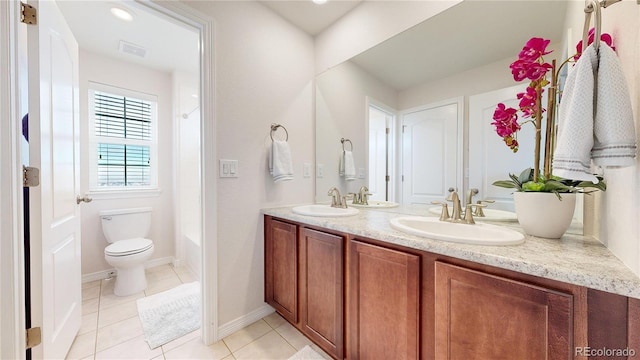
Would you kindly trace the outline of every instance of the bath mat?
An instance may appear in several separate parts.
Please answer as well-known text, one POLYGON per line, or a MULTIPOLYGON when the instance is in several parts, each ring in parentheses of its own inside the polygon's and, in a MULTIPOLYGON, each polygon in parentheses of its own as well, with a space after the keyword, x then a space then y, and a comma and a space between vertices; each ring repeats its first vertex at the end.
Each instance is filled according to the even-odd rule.
POLYGON ((200 286, 199 282, 192 282, 177 287, 154 295, 138 299, 137 304, 138 312, 143 328, 145 334, 145 338, 150 348, 154 349, 173 340, 200 328, 201 307, 200 286))
POLYGON ((325 360, 325 358, 321 355, 315 351, 308 345, 305 346, 305 347, 289 358, 289 360, 325 360))

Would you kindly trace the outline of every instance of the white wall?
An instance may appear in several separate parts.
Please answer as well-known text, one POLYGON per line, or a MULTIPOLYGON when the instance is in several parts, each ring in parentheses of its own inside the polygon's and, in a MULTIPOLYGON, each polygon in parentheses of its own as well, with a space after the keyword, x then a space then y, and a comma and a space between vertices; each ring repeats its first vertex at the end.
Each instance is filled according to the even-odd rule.
POLYGON ((438 1, 365 1, 337 21, 317 36, 315 42, 315 72, 319 74, 388 39, 399 33, 412 27, 462 1, 460 0, 442 0, 438 1))
POLYGON ((88 82, 92 81, 154 95, 158 97, 158 141, 159 145, 158 184, 161 191, 158 196, 127 198, 127 194, 121 199, 100 199, 98 195, 93 196, 94 200, 90 203, 83 203, 81 210, 82 248, 82 274, 86 275, 113 268, 105 262, 103 250, 108 244, 103 234, 98 212, 102 210, 124 208, 145 207, 149 206, 153 208, 152 219, 152 227, 149 238, 153 240, 155 248, 152 259, 172 258, 174 253, 173 188, 174 161, 173 148, 173 116, 172 83, 171 74, 150 69, 101 56, 81 49, 79 66, 80 74, 80 84, 81 180, 81 189, 83 193, 89 190, 89 148, 88 109, 88 82))
POLYGON ((176 72, 173 76, 173 88, 175 100, 173 118, 175 122, 175 146, 177 159, 175 176, 176 190, 175 196, 176 228, 176 259, 191 269, 194 274, 200 275, 201 263, 201 253, 200 249, 201 239, 201 180, 200 157, 201 152, 200 140, 201 136, 200 127, 200 120, 198 75, 176 72))
MULTIPOLYGON (((316 100, 316 158, 317 164, 322 164, 324 168, 323 178, 316 178, 316 202, 330 202, 327 192, 330 187, 337 186, 343 195, 349 192, 356 193, 362 185, 368 185, 366 179, 357 179, 353 181, 346 181, 338 174, 338 164, 342 151, 342 145, 339 140, 343 137, 352 140, 354 160, 357 172, 359 168, 368 168, 368 111, 366 99, 370 97, 395 109, 397 95, 396 91, 375 78, 352 62, 347 61, 317 77, 316 100)), ((344 148, 348 150, 352 147, 347 143, 344 148)))
POLYGON ((314 163, 313 87, 314 69, 314 57, 313 39, 259 3, 240 1, 220 1, 208 2, 194 1, 187 4, 213 18, 215 25, 214 49, 215 57, 215 109, 217 129, 216 143, 219 158, 239 160, 238 178, 218 179, 218 294, 218 321, 221 327, 264 306, 264 274, 263 219, 260 208, 296 203, 308 203, 313 201, 314 186, 313 177, 302 178, 303 163, 314 163), (274 183, 268 172, 267 152, 271 142, 269 135, 271 123, 278 123, 287 127, 295 171, 294 180, 274 183))
MULTIPOLYGON (((638 275, 640 275, 640 224, 637 220, 640 212, 640 167, 636 165, 632 167, 619 169, 607 169, 604 174, 608 187, 602 198, 600 225, 601 232, 600 237, 610 250, 638 275)), ((634 1, 623 1, 602 10, 602 19, 603 31, 612 35, 618 56, 625 73, 632 103, 637 133, 640 129, 640 47, 640 6, 634 1)), ((578 1, 569 3, 565 25, 568 34, 572 34, 572 39, 567 39, 569 46, 574 49, 577 42, 581 39, 584 16, 583 10, 584 2, 578 1)))

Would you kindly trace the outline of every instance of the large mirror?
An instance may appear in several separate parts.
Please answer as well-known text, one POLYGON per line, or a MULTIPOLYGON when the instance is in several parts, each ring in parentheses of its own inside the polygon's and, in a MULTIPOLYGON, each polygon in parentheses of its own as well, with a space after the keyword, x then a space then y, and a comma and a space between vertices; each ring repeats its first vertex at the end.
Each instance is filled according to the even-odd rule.
MULTIPOLYGON (((528 39, 534 36, 550 39, 555 59, 566 58, 568 52, 563 28, 567 1, 464 1, 445 11, 319 75, 316 82, 316 202, 327 202, 327 189, 335 185, 343 192, 357 192, 363 186, 367 186, 374 199, 395 201, 401 203, 429 202, 435 198, 443 198, 450 186, 462 193, 473 187, 480 188, 479 198, 500 197, 491 191, 505 191, 486 185, 486 175, 470 174, 469 168, 474 168, 474 137, 489 136, 486 127, 469 132, 469 117, 487 111, 479 101, 487 102, 487 93, 500 99, 506 88, 519 86, 519 90, 513 89, 511 97, 527 85, 515 83, 508 68, 528 39), (437 120, 419 128, 411 126, 426 117, 437 120), (413 196, 429 186, 432 197, 413 196), (344 173, 344 164, 351 166, 348 176, 344 173), (406 173, 413 163, 415 175, 406 173), (402 137, 412 139, 413 147, 407 148, 409 142, 402 137), (351 158, 345 163, 345 154, 349 151, 351 158)), ((484 166, 488 169, 494 166, 506 177, 508 171, 516 173, 531 165, 534 160, 526 158, 526 150, 514 156, 506 146, 499 148, 513 169, 505 169, 505 161, 488 161, 484 166)), ((487 105, 493 109, 497 102, 487 105)), ((522 137, 533 137, 523 132, 522 137)))

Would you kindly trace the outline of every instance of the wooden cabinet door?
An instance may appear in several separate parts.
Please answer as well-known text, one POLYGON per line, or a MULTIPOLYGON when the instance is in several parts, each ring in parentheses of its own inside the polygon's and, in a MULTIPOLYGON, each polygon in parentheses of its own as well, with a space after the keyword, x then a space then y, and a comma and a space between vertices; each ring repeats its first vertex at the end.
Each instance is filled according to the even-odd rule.
POLYGON ((298 262, 297 227, 294 225, 269 218, 265 218, 265 301, 272 306, 286 319, 291 323, 296 324, 298 320, 298 274, 297 270, 298 262))
POLYGON ((419 256, 352 240, 350 244, 349 265, 349 329, 350 333, 348 347, 349 359, 419 359, 419 324, 420 260, 419 256))
POLYGON ((533 360, 546 359, 571 359, 573 355, 573 296, 524 283, 436 261, 435 269, 435 359, 529 359, 533 360))
POLYGON ((301 330, 328 353, 339 359, 343 359, 343 312, 343 237, 305 228, 300 230, 300 308, 301 330))

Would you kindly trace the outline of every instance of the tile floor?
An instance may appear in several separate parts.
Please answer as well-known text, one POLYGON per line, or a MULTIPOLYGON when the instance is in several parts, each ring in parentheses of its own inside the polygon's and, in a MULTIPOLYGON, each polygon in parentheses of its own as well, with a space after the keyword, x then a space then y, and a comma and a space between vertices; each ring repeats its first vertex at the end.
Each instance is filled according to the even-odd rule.
POLYGON ((83 316, 81 328, 69 352, 67 359, 223 359, 246 359, 250 360, 269 359, 287 359, 306 345, 310 345, 327 359, 332 359, 275 312, 268 316, 210 346, 205 346, 200 339, 200 331, 195 331, 155 349, 150 349, 144 339, 144 333, 138 315, 136 302, 138 298, 155 294, 188 282, 196 281, 196 277, 184 268, 175 268, 169 264, 147 269, 148 288, 144 291, 127 297, 118 297, 113 294, 113 280, 100 280, 83 284, 83 316))

